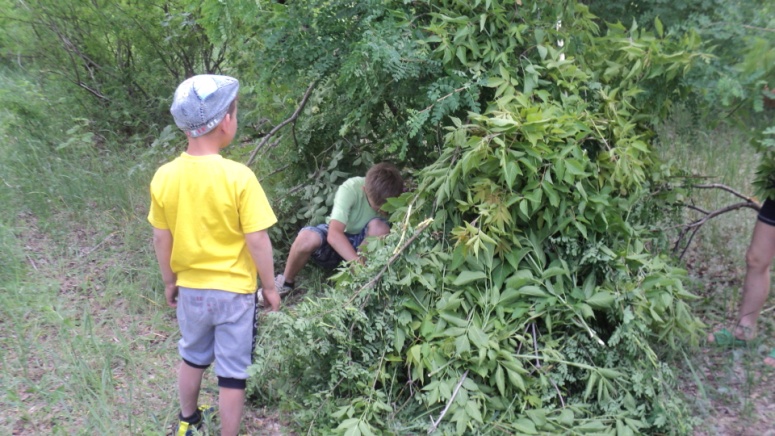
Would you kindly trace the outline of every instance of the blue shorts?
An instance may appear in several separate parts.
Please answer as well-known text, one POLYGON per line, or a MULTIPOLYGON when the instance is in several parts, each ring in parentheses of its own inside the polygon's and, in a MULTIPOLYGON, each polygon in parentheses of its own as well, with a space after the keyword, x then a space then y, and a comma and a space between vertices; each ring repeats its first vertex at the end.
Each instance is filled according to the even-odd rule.
MULTIPOLYGON (((308 230, 313 231, 321 237, 322 244, 317 250, 312 253, 311 258, 318 266, 327 269, 335 269, 343 259, 330 245, 327 241, 328 229, 328 224, 321 224, 316 226, 307 226, 302 228, 301 231, 308 230)), ((356 251, 365 238, 369 223, 374 220, 379 220, 388 225, 391 225, 386 219, 379 217, 375 217, 364 226, 360 233, 356 234, 352 234, 344 233, 350 243, 356 251)))

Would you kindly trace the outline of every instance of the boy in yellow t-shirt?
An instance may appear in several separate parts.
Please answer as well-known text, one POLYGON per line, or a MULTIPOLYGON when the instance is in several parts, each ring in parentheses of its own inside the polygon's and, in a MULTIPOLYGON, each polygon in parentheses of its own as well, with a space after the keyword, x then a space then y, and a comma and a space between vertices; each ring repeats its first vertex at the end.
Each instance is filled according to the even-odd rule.
POLYGON ((181 412, 176 435, 183 436, 191 434, 201 425, 207 406, 198 406, 198 397, 204 370, 214 362, 219 388, 219 405, 222 435, 237 435, 240 428, 247 375, 253 352, 257 311, 256 272, 263 283, 262 298, 274 310, 279 310, 280 298, 274 285, 272 247, 267 231, 277 220, 254 173, 244 165, 224 158, 218 153, 234 139, 237 127, 237 97, 239 82, 230 76, 199 75, 186 80, 177 87, 171 109, 176 124, 187 134, 188 144, 186 152, 158 169, 150 185, 151 203, 148 219, 153 227, 154 246, 165 287, 168 306, 175 307, 181 333, 178 349, 182 359, 178 379, 181 412))

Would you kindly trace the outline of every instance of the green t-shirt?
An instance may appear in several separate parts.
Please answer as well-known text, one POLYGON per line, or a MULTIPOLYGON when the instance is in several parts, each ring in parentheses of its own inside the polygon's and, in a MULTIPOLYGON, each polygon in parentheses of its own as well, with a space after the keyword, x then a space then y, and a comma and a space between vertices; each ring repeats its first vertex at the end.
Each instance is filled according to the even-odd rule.
POLYGON ((345 233, 354 234, 360 233, 361 231, 371 219, 380 216, 370 206, 363 188, 365 184, 365 177, 354 177, 347 180, 340 186, 335 194, 333 208, 330 215, 325 222, 330 223, 331 220, 336 220, 345 224, 345 233))

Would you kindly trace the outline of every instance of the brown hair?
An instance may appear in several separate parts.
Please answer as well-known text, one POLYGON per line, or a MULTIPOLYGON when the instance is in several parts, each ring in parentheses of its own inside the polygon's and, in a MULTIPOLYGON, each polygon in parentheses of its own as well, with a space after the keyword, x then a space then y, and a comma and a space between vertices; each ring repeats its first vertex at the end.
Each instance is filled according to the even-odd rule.
POLYGON ((228 108, 227 113, 232 117, 234 117, 234 115, 237 105, 238 97, 235 97, 230 104, 228 108))
POLYGON ((374 206, 381 207, 388 198, 399 196, 403 191, 403 180, 400 172, 396 166, 392 164, 383 162, 373 166, 367 171, 365 182, 365 191, 374 206))

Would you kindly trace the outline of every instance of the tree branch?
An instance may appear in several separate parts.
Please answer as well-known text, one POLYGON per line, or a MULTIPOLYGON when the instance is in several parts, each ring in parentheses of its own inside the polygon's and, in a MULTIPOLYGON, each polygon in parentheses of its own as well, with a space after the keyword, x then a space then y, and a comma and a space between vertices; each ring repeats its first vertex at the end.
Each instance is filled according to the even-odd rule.
POLYGON ((686 205, 690 209, 699 212, 704 216, 687 224, 681 225, 682 229, 674 245, 673 250, 674 253, 679 250, 686 235, 690 233, 689 239, 684 246, 679 258, 683 258, 695 236, 701 227, 713 218, 732 211, 744 208, 750 208, 759 211, 762 205, 751 196, 745 195, 723 184, 714 183, 712 184, 693 185, 692 188, 705 189, 719 189, 727 192, 745 201, 736 203, 711 211, 707 211, 699 207, 692 205, 686 205))
POLYGON ((707 189, 720 189, 728 192, 742 199, 755 204, 760 207, 759 203, 752 198, 754 197, 747 196, 723 184, 713 183, 714 184, 695 185, 691 186, 694 188, 707 189))
POLYGON ((258 152, 264 145, 276 132, 289 123, 294 122, 298 117, 301 111, 305 106, 311 93, 318 81, 316 80, 309 85, 298 106, 291 116, 273 128, 262 140, 251 154, 247 163, 246 166, 251 166, 258 152))
POLYGON ((467 377, 469 371, 466 370, 455 388, 450 399, 446 405, 446 406, 442 411, 437 421, 434 422, 432 416, 431 418, 432 427, 429 429, 427 433, 430 434, 434 432, 445 415, 455 398, 460 388, 467 377))

